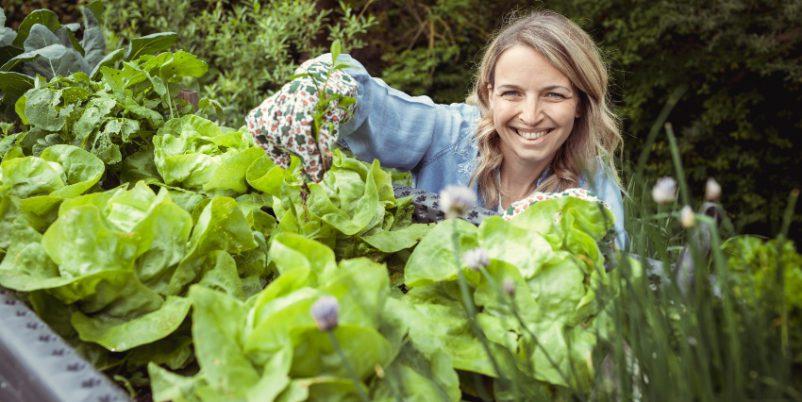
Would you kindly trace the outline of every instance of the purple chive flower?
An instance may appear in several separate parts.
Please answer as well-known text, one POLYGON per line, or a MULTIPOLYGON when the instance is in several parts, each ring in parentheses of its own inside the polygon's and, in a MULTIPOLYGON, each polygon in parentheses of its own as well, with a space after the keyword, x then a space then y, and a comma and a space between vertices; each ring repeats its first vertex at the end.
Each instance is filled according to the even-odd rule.
POLYGON ((677 192, 677 183, 675 179, 671 177, 663 177, 658 180, 652 190, 652 197, 655 202, 659 204, 670 204, 676 200, 677 192))
POLYGON ((311 309, 311 313, 318 327, 322 331, 329 331, 334 329, 338 324, 339 304, 336 298, 331 296, 323 296, 315 302, 311 309))
POLYGON ((463 186, 456 186, 452 185, 446 187, 440 192, 439 197, 440 208, 444 213, 447 218, 455 218, 464 216, 472 209, 476 207, 477 203, 477 195, 470 189, 463 186))
POLYGON ((680 221, 681 225, 685 228, 692 228, 695 224, 695 215, 693 211, 690 206, 686 205, 680 210, 680 221))
POLYGON ((705 190, 705 199, 708 201, 715 202, 719 200, 721 195, 722 190, 720 184, 716 180, 712 178, 708 178, 706 183, 705 190))
POLYGON ((516 289, 516 285, 514 281, 510 278, 505 278, 502 283, 502 288, 505 294, 506 294, 511 297, 515 296, 516 289))
POLYGON ((482 268, 486 267, 489 263, 489 258, 486 252, 483 248, 479 247, 468 251, 463 254, 462 259, 463 264, 467 267, 473 270, 478 271, 482 268))

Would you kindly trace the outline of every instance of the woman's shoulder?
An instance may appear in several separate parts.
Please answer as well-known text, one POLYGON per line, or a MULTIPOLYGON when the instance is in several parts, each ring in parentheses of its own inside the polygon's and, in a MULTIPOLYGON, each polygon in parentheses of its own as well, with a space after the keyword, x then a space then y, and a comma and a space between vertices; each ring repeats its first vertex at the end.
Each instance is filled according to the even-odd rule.
POLYGON ((602 156, 598 155, 586 164, 587 168, 580 176, 579 181, 579 187, 593 191, 594 190, 612 184, 619 188, 616 171, 614 171, 615 167, 602 156))
POLYGON ((455 112, 459 113, 464 120, 474 127, 477 125, 481 117, 479 108, 477 105, 470 103, 467 101, 462 103, 454 103, 443 106, 455 111, 455 112))

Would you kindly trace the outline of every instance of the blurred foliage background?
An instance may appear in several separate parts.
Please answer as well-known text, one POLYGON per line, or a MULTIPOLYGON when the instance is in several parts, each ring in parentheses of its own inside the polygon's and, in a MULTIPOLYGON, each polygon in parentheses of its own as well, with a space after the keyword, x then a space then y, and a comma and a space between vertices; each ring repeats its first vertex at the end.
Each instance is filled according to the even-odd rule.
MULTIPOLYGON (((442 103, 463 102, 469 90, 477 62, 490 36, 513 15, 544 8, 560 12, 575 20, 598 41, 611 68, 613 100, 623 121, 625 144, 621 157, 625 183, 631 163, 641 153, 647 133, 670 93, 684 84, 688 88, 668 118, 676 130, 691 191, 700 199, 706 177, 714 177, 724 186, 723 203, 732 216, 738 232, 776 235, 790 189, 802 187, 802 24, 802 0, 634 1, 604 0, 540 1, 533 2, 462 0, 360 0, 356 1, 308 0, 239 1, 207 0, 108 0, 105 14, 106 34, 110 49, 120 44, 122 39, 167 30, 179 33, 179 46, 208 61, 211 67, 201 93, 216 98, 224 105, 222 120, 229 125, 241 126, 245 113, 289 79, 294 68, 303 61, 325 51, 332 40, 337 38, 372 74, 413 95, 425 94, 442 103)), ((1 0, 12 28, 30 11, 43 7, 53 9, 66 22, 78 19, 77 0, 1 0)), ((654 178, 673 173, 666 138, 660 136, 651 151, 646 173, 654 178)), ((792 224, 791 239, 802 240, 802 228, 792 224)))

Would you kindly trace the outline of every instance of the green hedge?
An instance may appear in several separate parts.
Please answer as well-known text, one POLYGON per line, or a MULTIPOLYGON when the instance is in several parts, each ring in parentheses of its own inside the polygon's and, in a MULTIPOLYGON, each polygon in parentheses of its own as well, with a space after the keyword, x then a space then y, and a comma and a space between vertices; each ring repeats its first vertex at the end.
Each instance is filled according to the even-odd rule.
MULTIPOLYGON (((684 84, 689 88, 668 119, 676 128, 686 173, 692 190, 699 196, 707 176, 717 177, 724 188, 723 202, 732 214, 739 231, 771 235, 777 233, 790 189, 802 187, 802 114, 798 113, 802 98, 802 34, 799 23, 802 16, 802 4, 794 2, 731 0, 718 2, 690 1, 685 2, 655 1, 641 6, 610 1, 577 1, 557 9, 576 18, 601 42, 609 57, 615 78, 615 89, 620 111, 625 118, 627 154, 631 157, 640 153, 644 137, 668 93, 684 84)), ((672 169, 666 139, 662 135, 655 146, 648 168, 652 176, 671 174, 672 169)), ((793 237, 799 240, 802 232, 797 224, 793 237)))

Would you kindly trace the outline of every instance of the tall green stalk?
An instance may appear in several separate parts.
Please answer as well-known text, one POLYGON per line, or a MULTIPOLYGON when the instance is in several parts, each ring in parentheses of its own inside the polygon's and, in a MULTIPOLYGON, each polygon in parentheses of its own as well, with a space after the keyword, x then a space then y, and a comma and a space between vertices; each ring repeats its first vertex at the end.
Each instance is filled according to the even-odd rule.
POLYGON ((459 238, 458 219, 452 221, 453 228, 452 239, 453 252, 457 271, 458 284, 460 291, 462 303, 468 316, 469 324, 474 334, 480 341, 490 361, 497 378, 504 383, 508 382, 498 364, 487 340, 475 317, 476 311, 473 301, 470 295, 468 285, 461 268, 459 238))

